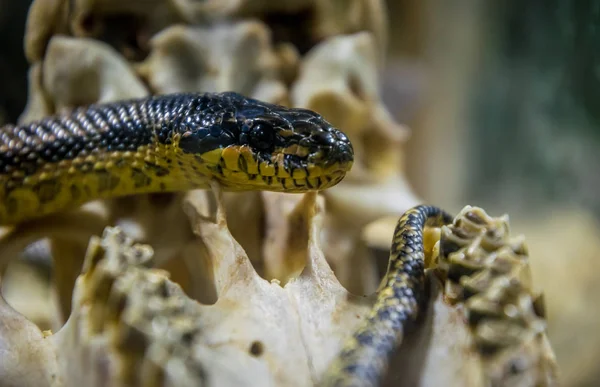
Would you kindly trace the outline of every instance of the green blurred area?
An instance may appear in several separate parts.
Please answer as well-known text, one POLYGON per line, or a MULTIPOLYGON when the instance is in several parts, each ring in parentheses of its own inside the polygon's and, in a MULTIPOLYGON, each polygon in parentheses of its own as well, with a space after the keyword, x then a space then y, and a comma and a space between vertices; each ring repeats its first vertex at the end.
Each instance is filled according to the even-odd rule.
MULTIPOLYGON (((549 0, 515 1, 495 1, 388 0, 391 33, 389 62, 403 64, 424 75, 426 86, 414 93, 424 101, 418 108, 420 118, 406 120, 413 133, 408 145, 408 175, 421 196, 444 206, 460 208, 467 202, 503 211, 541 211, 548 205, 580 206, 600 217, 600 170, 600 85, 600 0, 571 1, 549 0)), ((400 121, 406 117, 402 106, 392 97, 385 100, 400 121)), ((383 82, 385 88, 402 75, 392 71, 383 82)))
POLYGON ((572 2, 551 0, 523 2, 492 2, 485 12, 486 24, 482 33, 483 39, 481 68, 473 84, 470 131, 473 137, 476 162, 470 186, 474 199, 499 202, 503 205, 520 201, 522 205, 533 206, 540 203, 539 198, 582 205, 600 216, 600 200, 597 193, 600 188, 600 171, 596 170, 600 162, 600 32, 600 2, 591 0, 572 2), (514 187, 505 193, 506 182, 514 183, 514 187))

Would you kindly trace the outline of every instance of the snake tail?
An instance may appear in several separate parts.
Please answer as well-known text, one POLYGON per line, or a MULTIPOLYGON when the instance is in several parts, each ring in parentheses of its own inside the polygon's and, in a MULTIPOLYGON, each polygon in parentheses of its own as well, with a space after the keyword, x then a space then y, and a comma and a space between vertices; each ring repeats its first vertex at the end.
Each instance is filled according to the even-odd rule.
POLYGON ((327 387, 358 386, 364 387, 371 386, 376 387, 387 370, 389 359, 396 348, 400 345, 406 324, 416 320, 422 300, 424 285, 424 259, 423 230, 425 226, 439 227, 452 222, 453 217, 437 207, 420 205, 407 210, 400 218, 394 232, 387 272, 372 310, 355 333, 343 346, 340 352, 330 365, 322 385, 327 387))

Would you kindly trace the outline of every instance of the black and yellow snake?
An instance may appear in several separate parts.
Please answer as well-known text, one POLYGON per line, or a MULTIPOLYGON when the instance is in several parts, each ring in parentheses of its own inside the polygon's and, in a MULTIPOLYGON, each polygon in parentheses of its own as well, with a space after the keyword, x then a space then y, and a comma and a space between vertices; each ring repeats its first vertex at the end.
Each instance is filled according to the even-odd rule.
POLYGON ((225 191, 261 190, 295 192, 325 189, 338 183, 352 166, 353 149, 347 137, 314 112, 303 109, 292 109, 265 103, 230 92, 219 94, 176 94, 76 108, 70 114, 50 117, 29 124, 2 128, 0 138, 0 224, 14 223, 55 212, 95 199, 151 192, 169 192, 208 187, 211 179, 217 180, 225 191))
POLYGON ((387 272, 377 295, 377 299, 369 314, 355 333, 346 342, 337 356, 330 365, 325 377, 323 386, 332 387, 377 387, 387 370, 389 359, 401 341, 407 323, 415 321, 423 301, 424 269, 424 257, 423 230, 425 226, 439 227, 452 222, 453 217, 435 206, 420 205, 407 210, 399 220, 394 232, 387 272))
MULTIPOLYGON (((67 114, 53 116, 28 124, 3 127, 0 132, 0 225, 12 225, 78 206, 91 200, 143 193, 170 192, 209 187, 213 179, 226 191, 262 190, 299 193, 326 189, 340 183, 355 161, 353 149, 348 137, 313 111, 269 104, 231 92, 217 93, 165 95, 76 108, 67 114)), ((450 222, 449 216, 434 207, 420 206, 408 211, 400 220, 395 233, 386 281, 371 314, 333 363, 324 383, 330 385, 372 385, 378 382, 405 322, 416 315, 423 278, 422 229, 431 218, 438 224, 450 222)))

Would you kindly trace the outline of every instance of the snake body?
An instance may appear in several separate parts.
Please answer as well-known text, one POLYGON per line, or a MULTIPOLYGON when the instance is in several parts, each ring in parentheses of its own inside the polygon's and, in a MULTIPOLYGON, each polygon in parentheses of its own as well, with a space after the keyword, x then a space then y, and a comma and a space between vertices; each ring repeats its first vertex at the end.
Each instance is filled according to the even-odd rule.
POLYGON ((376 302, 371 311, 357 331, 349 338, 336 358, 331 363, 322 384, 328 387, 365 386, 378 386, 387 368, 389 358, 401 341, 406 324, 415 320, 422 300, 424 277, 424 261, 423 230, 425 226, 437 227, 452 222, 452 217, 437 207, 420 205, 407 210, 398 222, 394 232, 387 272, 381 289, 378 293, 376 302))
MULTIPOLYGON (((0 225, 11 225, 72 208, 92 200, 144 193, 171 192, 210 187, 211 180, 216 180, 225 191, 263 190, 296 193, 326 189, 339 183, 350 169, 354 158, 353 148, 345 134, 335 128, 318 114, 306 109, 289 108, 248 98, 233 92, 220 93, 193 93, 164 95, 75 108, 70 112, 22 125, 9 125, 0 129, 0 225)), ((387 359, 402 334, 404 323, 416 316, 424 276, 422 229, 428 222, 437 225, 450 222, 450 216, 435 207, 419 206, 405 213, 396 227, 385 285, 378 294, 378 300, 363 325, 346 344, 326 375, 325 384, 330 386, 375 385, 386 368, 387 359)))
POLYGON ((14 224, 77 206, 92 200, 144 193, 181 191, 196 188, 208 188, 211 180, 217 180, 225 191, 264 190, 290 192, 303 192, 328 188, 338 183, 352 166, 353 149, 347 137, 316 113, 306 109, 288 108, 248 98, 233 92, 219 93, 196 93, 163 95, 76 108, 67 114, 53 116, 24 125, 3 127, 0 131, 0 224, 14 224))

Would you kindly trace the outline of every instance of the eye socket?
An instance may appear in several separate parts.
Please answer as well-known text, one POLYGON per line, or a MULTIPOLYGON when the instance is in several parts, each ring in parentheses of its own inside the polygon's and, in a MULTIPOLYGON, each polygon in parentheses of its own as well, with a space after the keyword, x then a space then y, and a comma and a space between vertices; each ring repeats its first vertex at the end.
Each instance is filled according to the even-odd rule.
POLYGON ((254 147, 261 150, 267 150, 273 147, 274 137, 274 130, 269 124, 259 123, 253 127, 250 133, 250 144, 254 147))

